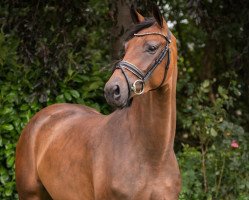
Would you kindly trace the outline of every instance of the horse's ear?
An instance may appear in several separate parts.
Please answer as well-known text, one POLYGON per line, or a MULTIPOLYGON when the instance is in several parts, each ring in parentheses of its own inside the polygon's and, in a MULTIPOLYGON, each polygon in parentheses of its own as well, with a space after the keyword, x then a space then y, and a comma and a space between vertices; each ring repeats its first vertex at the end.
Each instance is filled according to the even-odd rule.
POLYGON ((137 24, 143 22, 145 20, 143 16, 139 13, 137 11, 134 7, 134 5, 132 5, 130 11, 131 17, 134 24, 137 24))
POLYGON ((155 4, 152 5, 153 9, 152 12, 153 10, 153 15, 156 20, 158 24, 162 29, 163 25, 163 17, 157 5, 155 4))

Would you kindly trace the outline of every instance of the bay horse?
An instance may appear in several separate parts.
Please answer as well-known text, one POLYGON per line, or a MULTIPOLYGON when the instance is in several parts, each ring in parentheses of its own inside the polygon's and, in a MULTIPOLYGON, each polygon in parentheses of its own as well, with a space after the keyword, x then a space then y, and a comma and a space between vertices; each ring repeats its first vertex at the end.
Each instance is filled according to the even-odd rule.
POLYGON ((177 71, 177 54, 176 39, 169 30, 165 21, 157 6, 153 6, 153 17, 145 18, 132 7, 131 16, 135 24, 125 43, 125 54, 122 60, 115 65, 113 74, 105 86, 105 96, 108 103, 119 108, 109 115, 103 115, 91 108, 84 106, 72 104, 56 104, 43 109, 34 116, 22 132, 16 148, 16 179, 18 195, 20 200, 46 200, 50 199, 59 200, 177 200, 181 185, 180 174, 175 154, 173 149, 176 123, 176 93, 177 71))

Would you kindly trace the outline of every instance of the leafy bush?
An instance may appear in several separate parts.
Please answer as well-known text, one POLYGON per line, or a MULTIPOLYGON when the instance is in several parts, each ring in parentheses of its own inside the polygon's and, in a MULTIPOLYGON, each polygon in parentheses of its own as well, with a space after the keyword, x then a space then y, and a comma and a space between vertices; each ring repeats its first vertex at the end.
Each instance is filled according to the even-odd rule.
MULTIPOLYGON (((186 96, 181 99, 182 101, 178 103, 178 124, 185 132, 182 137, 189 140, 188 144, 182 144, 183 148, 178 154, 178 157, 183 180, 183 187, 180 199, 191 199, 195 200, 208 199, 224 199, 228 200, 239 199, 244 200, 248 199, 249 193, 249 176, 248 172, 249 168, 249 158, 248 154, 249 136, 239 124, 238 121, 233 121, 233 116, 229 113, 235 106, 237 99, 240 95, 239 88, 236 80, 238 76, 233 72, 226 72, 222 75, 220 80, 229 76, 229 83, 226 87, 215 80, 206 80, 199 84, 197 83, 189 82, 191 77, 192 69, 181 73, 183 80, 179 79, 178 91, 180 95, 183 90, 186 96)), ((241 115, 238 111, 237 115, 241 115)))
POLYGON ((1 58, 0 71, 2 72, 0 75, 0 86, 1 84, 0 101, 1 106, 0 109, 0 159, 1 164, 0 171, 0 199, 12 199, 17 198, 14 191, 15 191, 14 163, 14 159, 15 145, 21 131, 23 127, 34 113, 38 111, 42 107, 37 104, 36 100, 31 102, 29 96, 24 91, 28 88, 30 83, 25 79, 24 67, 18 61, 18 57, 16 52, 19 43, 17 39, 9 35, 4 35, 2 32, 0 35, 0 46, 1 58))
POLYGON ((105 18, 108 6, 106 1, 99 2, 91 1, 87 3, 77 1, 69 3, 68 7, 60 3, 54 4, 53 2, 47 3, 42 2, 41 5, 9 2, 0 2, 0 8, 1 21, 0 46, 0 140, 0 199, 5 200, 10 200, 17 199, 15 184, 14 164, 16 143, 23 128, 34 114, 45 106, 59 102, 78 103, 87 105, 95 108, 103 113, 108 113, 110 109, 106 104, 103 95, 103 88, 107 78, 106 68, 109 64, 109 57, 108 32, 103 31, 110 26, 108 22, 105 18), (15 11, 15 15, 11 15, 11 11, 15 11), (37 18, 34 22, 30 18, 37 18), (92 18, 93 12, 96 17, 92 18), (87 24, 85 24, 87 18, 87 24))

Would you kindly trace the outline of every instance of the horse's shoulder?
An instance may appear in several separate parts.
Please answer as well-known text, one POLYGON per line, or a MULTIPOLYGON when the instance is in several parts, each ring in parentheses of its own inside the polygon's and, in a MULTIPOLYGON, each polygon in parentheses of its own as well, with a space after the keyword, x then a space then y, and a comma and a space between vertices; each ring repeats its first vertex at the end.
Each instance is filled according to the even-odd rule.
POLYGON ((76 119, 80 119, 99 116, 103 115, 94 109, 86 106, 85 106, 77 104, 59 103, 61 104, 54 104, 44 108, 34 115, 30 121, 27 126, 30 127, 38 127, 36 128, 46 125, 53 125, 67 121, 73 121, 76 119))
POLYGON ((43 109, 46 112, 51 112, 49 113, 56 111, 68 112, 72 111, 70 112, 81 113, 85 113, 92 114, 90 113, 97 114, 101 114, 98 111, 90 107, 84 105, 78 104, 62 103, 56 103, 58 104, 54 104, 47 107, 43 109))
POLYGON ((54 104, 47 107, 46 107, 37 113, 36 115, 47 116, 54 117, 52 116, 65 115, 77 115, 75 114, 84 115, 89 115, 93 114, 98 115, 102 115, 98 111, 94 109, 83 105, 77 104, 61 103, 57 103, 59 104, 54 104))

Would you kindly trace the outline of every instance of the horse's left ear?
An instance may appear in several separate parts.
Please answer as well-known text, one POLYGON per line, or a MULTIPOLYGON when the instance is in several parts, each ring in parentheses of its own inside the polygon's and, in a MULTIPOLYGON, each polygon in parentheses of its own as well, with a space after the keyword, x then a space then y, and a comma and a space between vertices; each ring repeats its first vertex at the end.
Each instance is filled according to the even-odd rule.
POLYGON ((155 4, 152 5, 153 10, 151 11, 153 11, 153 15, 156 20, 158 24, 162 29, 163 25, 163 17, 157 5, 155 4))
POLYGON ((136 24, 143 22, 145 20, 143 16, 139 13, 138 12, 135 8, 133 4, 130 9, 130 12, 133 23, 136 24))

